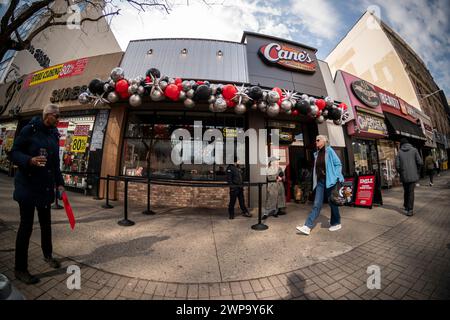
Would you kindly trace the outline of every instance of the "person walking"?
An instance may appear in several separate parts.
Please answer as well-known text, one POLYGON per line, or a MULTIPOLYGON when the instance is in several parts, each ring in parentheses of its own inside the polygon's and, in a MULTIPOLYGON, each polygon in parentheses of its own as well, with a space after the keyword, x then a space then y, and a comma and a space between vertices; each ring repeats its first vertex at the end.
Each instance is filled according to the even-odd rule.
POLYGON ((404 202, 403 204, 405 212, 407 216, 413 216, 414 198, 414 191, 416 183, 419 179, 419 174, 420 168, 423 164, 422 158, 420 157, 419 153, 416 148, 411 145, 406 138, 402 138, 400 142, 400 149, 398 154, 396 158, 396 168, 400 175, 400 179, 403 185, 404 191, 404 202))
POLYGON ((241 209, 243 216, 248 217, 253 216, 249 212, 245 205, 245 202, 243 188, 243 180, 241 171, 239 167, 239 163, 236 159, 235 162, 236 163, 228 165, 226 171, 227 181, 230 186, 230 196, 228 209, 229 215, 229 219, 234 219, 234 209, 237 198, 241 209))
MULTIPOLYGON (((296 228, 301 234, 309 235, 314 225, 314 222, 320 214, 325 196, 328 200, 333 188, 337 182, 344 182, 344 178, 342 174, 342 164, 339 158, 333 149, 329 146, 327 137, 323 135, 318 135, 316 139, 316 144, 317 150, 314 154, 315 159, 313 173, 313 191, 315 188, 315 196, 313 208, 303 226, 297 226, 296 228)), ((338 206, 337 206, 330 201, 328 201, 331 209, 331 215, 329 231, 336 231, 341 229, 341 220, 338 206)))
POLYGON ((433 186, 433 179, 435 168, 435 162, 431 154, 429 154, 425 159, 425 168, 430 181, 428 185, 433 186))
POLYGON ((280 158, 274 157, 269 157, 269 165, 267 175, 267 188, 266 199, 265 212, 262 219, 267 219, 271 215, 277 217, 286 213, 286 199, 284 183, 284 173, 278 162, 280 158))
POLYGON ((11 152, 11 161, 19 167, 15 177, 15 188, 13 196, 14 200, 18 202, 20 211, 20 223, 16 239, 15 262, 15 277, 26 284, 36 284, 40 279, 30 274, 28 270, 28 255, 29 241, 32 233, 35 209, 37 209, 41 233, 41 245, 44 259, 52 268, 59 268, 60 264, 52 255, 51 210, 51 205, 55 198, 55 186, 61 195, 64 190, 64 182, 60 171, 59 150, 59 135, 56 128, 60 114, 58 105, 49 104, 43 109, 43 118, 35 117, 21 130, 14 143, 11 152))

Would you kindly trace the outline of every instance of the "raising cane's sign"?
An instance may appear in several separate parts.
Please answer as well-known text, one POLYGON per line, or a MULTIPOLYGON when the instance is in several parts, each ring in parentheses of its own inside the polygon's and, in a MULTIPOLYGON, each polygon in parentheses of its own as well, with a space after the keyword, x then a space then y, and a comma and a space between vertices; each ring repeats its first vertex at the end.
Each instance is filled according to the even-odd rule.
POLYGON ((314 73, 316 70, 316 61, 311 57, 309 53, 304 50, 302 50, 277 43, 270 43, 260 47, 258 54, 266 63, 271 64, 278 65, 287 68, 292 69, 303 72, 314 73))

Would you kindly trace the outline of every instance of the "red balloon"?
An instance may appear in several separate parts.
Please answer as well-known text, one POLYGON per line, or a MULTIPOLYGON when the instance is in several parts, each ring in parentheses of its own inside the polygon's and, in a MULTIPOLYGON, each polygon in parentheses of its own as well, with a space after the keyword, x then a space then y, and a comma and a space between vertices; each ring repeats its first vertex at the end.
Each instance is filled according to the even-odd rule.
POLYGON ((145 80, 146 83, 150 83, 152 80, 150 76, 147 76, 145 80))
POLYGON ((226 101, 227 107, 231 108, 236 106, 236 102, 235 102, 232 100, 226 99, 226 101))
POLYGON ((276 87, 275 86, 272 90, 277 92, 279 94, 280 98, 280 100, 283 96, 282 90, 280 88, 276 87))
POLYGON ((297 110, 293 110, 291 114, 293 115, 291 116, 298 116, 299 115, 299 111, 297 110))
POLYGON ((199 85, 203 85, 204 83, 204 81, 197 81, 196 83, 199 85))
POLYGON ((315 103, 316 105, 319 109, 321 111, 326 107, 326 103, 325 100, 321 99, 317 99, 315 103))
POLYGON ((280 99, 277 101, 278 106, 281 106, 281 104, 285 98, 286 97, 284 97, 280 95, 280 99))
POLYGON ((176 84, 179 90, 181 91, 183 88, 182 83, 178 83, 176 84))
POLYGON ((180 78, 176 78, 175 80, 175 84, 181 84, 182 83, 182 79, 180 78))
POLYGON ((348 108, 348 106, 344 103, 340 103, 339 105, 339 109, 340 108, 344 110, 347 110, 348 108))
POLYGON ((177 101, 179 98, 180 91, 177 85, 175 84, 169 84, 165 89, 164 93, 166 97, 167 97, 173 101, 177 101))
POLYGON ((234 85, 228 84, 223 87, 222 92, 223 97, 227 100, 229 100, 233 98, 237 92, 237 88, 234 85))
POLYGON ((131 95, 128 93, 128 89, 129 85, 128 82, 124 79, 120 79, 116 84, 115 89, 119 96, 123 99, 127 98, 131 95))

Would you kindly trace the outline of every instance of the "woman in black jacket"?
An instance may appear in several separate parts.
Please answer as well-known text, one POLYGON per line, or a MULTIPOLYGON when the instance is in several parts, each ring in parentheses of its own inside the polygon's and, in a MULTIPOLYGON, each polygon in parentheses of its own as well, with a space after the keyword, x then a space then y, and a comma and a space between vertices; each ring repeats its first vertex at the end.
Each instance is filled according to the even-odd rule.
POLYGON ((53 268, 60 268, 60 263, 52 257, 51 216, 51 204, 55 198, 55 186, 61 195, 64 190, 64 184, 59 165, 59 135, 56 128, 59 117, 59 107, 55 105, 47 105, 43 111, 43 118, 35 117, 22 129, 16 138, 11 151, 11 160, 19 167, 15 177, 15 188, 13 198, 19 203, 20 213, 20 223, 16 241, 15 260, 15 272, 16 278, 28 284, 38 283, 39 279, 28 272, 28 248, 33 226, 35 208, 37 209, 41 231, 41 245, 45 261, 53 268))

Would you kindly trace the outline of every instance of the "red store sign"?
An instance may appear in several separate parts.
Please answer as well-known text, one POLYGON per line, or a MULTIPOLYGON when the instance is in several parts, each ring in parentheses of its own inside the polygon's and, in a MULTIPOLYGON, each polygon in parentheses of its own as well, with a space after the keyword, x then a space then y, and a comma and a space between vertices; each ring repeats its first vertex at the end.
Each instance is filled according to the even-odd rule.
POLYGON ((276 43, 270 43, 261 47, 260 48, 258 54, 266 63, 277 65, 287 68, 305 72, 314 73, 316 70, 316 61, 312 59, 309 53, 304 50, 299 49, 276 43))
POLYGON ((377 91, 380 98, 382 109, 385 112, 393 114, 399 116, 408 120, 415 123, 416 121, 416 117, 412 115, 414 112, 414 108, 401 99, 387 91, 375 86, 376 91, 377 91))

